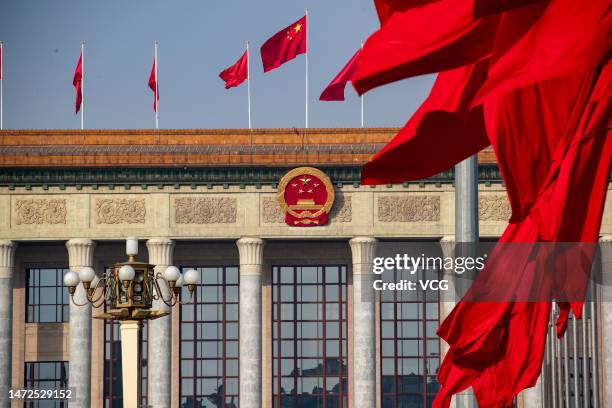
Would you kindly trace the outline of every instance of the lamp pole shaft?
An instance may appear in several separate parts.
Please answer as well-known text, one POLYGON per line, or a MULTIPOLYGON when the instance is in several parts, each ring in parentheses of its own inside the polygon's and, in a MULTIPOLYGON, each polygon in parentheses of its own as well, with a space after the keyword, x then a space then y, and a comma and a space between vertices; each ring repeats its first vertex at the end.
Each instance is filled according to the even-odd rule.
POLYGON ((141 378, 141 338, 142 322, 134 320, 125 320, 120 323, 121 340, 122 362, 123 398, 123 406, 126 408, 139 408, 142 397, 141 378))

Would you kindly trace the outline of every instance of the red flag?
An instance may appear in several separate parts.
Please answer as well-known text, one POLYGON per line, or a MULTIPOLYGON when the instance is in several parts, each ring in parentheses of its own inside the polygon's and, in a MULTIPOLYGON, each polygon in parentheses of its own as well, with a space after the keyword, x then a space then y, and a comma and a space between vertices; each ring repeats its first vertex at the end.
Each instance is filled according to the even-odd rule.
POLYGON ((264 69, 264 73, 270 71, 295 58, 296 56, 307 52, 307 16, 304 17, 287 27, 283 29, 268 39, 261 47, 261 55, 264 69))
POLYGON ((479 61, 490 53, 499 19, 498 15, 475 19, 473 12, 473 0, 440 0, 426 3, 421 6, 406 9, 399 7, 383 21, 383 26, 368 39, 364 45, 357 71, 352 80, 357 91, 361 94, 372 88, 412 76, 448 70, 479 61))
POLYGON ((428 97, 395 137, 362 168, 362 184, 396 183, 430 177, 447 169, 453 164, 471 156, 490 144, 487 137, 481 108, 469 109, 470 102, 486 78, 487 61, 439 73, 428 97), (439 151, 435 156, 426 152, 439 151), (446 148, 441 150, 437 149, 441 144, 446 148), (405 157, 411 157, 411 161, 406 161, 405 157))
MULTIPOLYGON (((393 81, 423 73, 459 68, 440 74, 430 97, 397 137, 365 167, 362 176, 367 182, 376 184, 411 179, 443 166, 450 167, 458 161, 457 155, 445 154, 434 164, 422 162, 421 157, 439 150, 437 143, 443 142, 468 154, 477 151, 479 138, 465 136, 473 125, 493 143, 512 206, 512 220, 499 242, 596 242, 601 224, 612 157, 612 140, 609 136, 610 121, 611 67, 605 66, 610 44, 602 44, 602 38, 609 37, 609 17, 602 0, 577 5, 569 0, 474 0, 423 2, 418 8, 400 7, 407 3, 394 0, 375 0, 383 27, 366 42, 353 82, 360 92, 393 81), (457 73, 473 65, 487 64, 484 75, 463 79, 457 73), (440 126, 435 119, 440 110, 464 127, 440 126), (450 145, 452 139, 446 133, 456 132, 468 146, 450 145), (571 14, 576 14, 577 23, 568 24, 571 14), (478 105, 473 101, 488 90, 478 105), (457 89, 442 84, 452 84, 453 76, 457 89), (394 169, 404 172, 397 176, 394 169)), ((442 387, 433 404, 435 408, 448 407, 452 395, 472 385, 480 407, 509 407, 518 392, 535 384, 541 368, 551 303, 547 302, 473 302, 463 299, 442 324, 438 333, 450 346, 439 372, 442 387)), ((537 286, 537 279, 552 273, 557 284, 557 272, 548 268, 547 258, 536 258, 541 264, 513 262, 511 268, 493 262, 477 276, 480 282, 524 281, 537 286)), ((563 333, 570 307, 577 319, 581 316, 582 300, 569 297, 558 320, 558 333, 563 333)), ((588 258, 588 267, 566 272, 559 282, 573 282, 582 289, 591 266, 588 258)), ((508 259, 508 253, 502 251, 500 260, 508 259)))
POLYGON ((159 98, 158 88, 157 71, 156 62, 156 58, 154 58, 154 60, 151 72, 148 83, 149 88, 154 92, 154 111, 157 112, 157 102, 159 98))
MULTIPOLYGON (((497 47, 493 54, 488 79, 476 98, 476 103, 481 102, 482 98, 495 93, 500 93, 540 81, 592 70, 605 58, 609 55, 612 32, 612 17, 609 0, 590 0, 588 8, 572 0, 552 0, 538 20, 530 26, 528 31, 516 41, 512 42, 510 47, 497 47)), ((501 21, 498 37, 514 37, 513 27, 501 21)))
POLYGON ((73 80, 73 86, 75 87, 76 93, 75 114, 79 112, 81 107, 82 101, 82 91, 81 86, 83 74, 83 68, 82 63, 83 55, 81 51, 81 53, 75 69, 73 80))
POLYGON ((225 83, 225 88, 227 89, 238 86, 248 79, 248 75, 249 69, 248 65, 249 63, 248 50, 243 53, 243 54, 237 61, 235 64, 224 70, 218 75, 225 83))
POLYGON ((329 83, 320 96, 319 100, 324 101, 344 101, 344 92, 347 82, 349 82, 357 68, 357 65, 361 51, 361 49, 359 49, 333 80, 329 83))
POLYGON ((3 69, 2 62, 2 50, 3 48, 0 44, 0 80, 2 80, 2 74, 3 70, 2 67, 3 69))

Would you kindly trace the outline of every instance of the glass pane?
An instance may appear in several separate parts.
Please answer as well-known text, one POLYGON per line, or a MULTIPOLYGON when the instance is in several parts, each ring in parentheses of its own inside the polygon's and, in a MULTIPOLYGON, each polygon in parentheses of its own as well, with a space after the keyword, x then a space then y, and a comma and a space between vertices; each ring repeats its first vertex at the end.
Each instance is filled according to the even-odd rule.
POLYGON ((304 284, 312 284, 320 282, 320 272, 317 267, 303 267, 298 269, 298 282, 304 284))
POLYGON ((339 281, 339 268, 337 267, 326 267, 325 270, 325 279, 326 283, 338 283, 339 281))
POLYGON ((226 284, 231 285, 233 285, 238 284, 239 276, 239 269, 234 267, 225 268, 226 284))
POLYGON ((229 286, 227 287, 226 288, 226 302, 238 302, 239 300, 239 287, 237 286, 229 286))
POLYGON ((319 312, 320 307, 316 304, 297 304, 297 320, 315 320, 319 319, 321 315, 319 312))

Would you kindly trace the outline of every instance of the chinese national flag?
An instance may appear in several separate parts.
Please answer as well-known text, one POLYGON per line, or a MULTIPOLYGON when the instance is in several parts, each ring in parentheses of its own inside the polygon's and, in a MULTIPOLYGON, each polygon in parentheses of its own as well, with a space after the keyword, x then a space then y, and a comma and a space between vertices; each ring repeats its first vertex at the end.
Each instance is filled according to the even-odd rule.
POLYGON ((154 60, 150 76, 148 83, 149 88, 154 92, 154 111, 157 112, 157 102, 159 98, 158 87, 157 72, 156 63, 156 59, 154 59, 154 60))
POLYGON ((81 52, 77 65, 75 69, 73 80, 73 85, 76 91, 75 114, 79 112, 81 107, 82 101, 82 92, 81 85, 83 72, 82 60, 83 56, 81 52))
POLYGON ((353 56, 350 60, 338 74, 323 91, 319 99, 322 101, 344 101, 344 92, 346 84, 350 81, 357 67, 357 65, 361 51, 360 48, 353 56))
POLYGON ((249 64, 248 55, 248 50, 243 53, 243 54, 238 60, 235 64, 222 71, 219 76, 225 83, 225 88, 227 89, 238 86, 248 79, 248 62, 249 64))
POLYGON ((2 80, 2 70, 3 72, 2 67, 2 46, 0 46, 0 80, 2 80))
POLYGON ((301 19, 280 31, 267 40, 261 47, 261 55, 264 68, 264 72, 270 71, 295 58, 296 56, 307 52, 307 16, 301 17, 301 19))

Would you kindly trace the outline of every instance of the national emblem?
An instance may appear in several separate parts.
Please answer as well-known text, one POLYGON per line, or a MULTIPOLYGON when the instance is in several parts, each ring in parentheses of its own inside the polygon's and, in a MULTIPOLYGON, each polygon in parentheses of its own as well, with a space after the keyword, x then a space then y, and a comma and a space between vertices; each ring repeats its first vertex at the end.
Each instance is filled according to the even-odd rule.
POLYGON ((279 184, 277 195, 278 200, 281 207, 285 213, 285 221, 287 225, 300 227, 309 226, 319 226, 327 224, 328 220, 328 215, 333 204, 335 195, 332 183, 329 178, 325 173, 318 169, 310 167, 300 167, 292 170, 285 174, 279 184))

